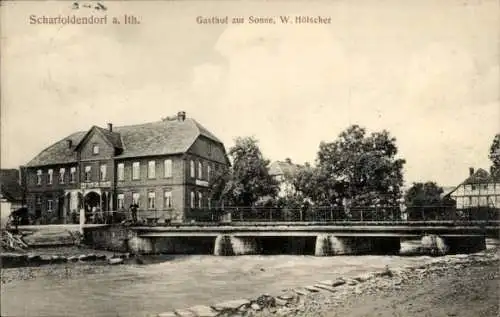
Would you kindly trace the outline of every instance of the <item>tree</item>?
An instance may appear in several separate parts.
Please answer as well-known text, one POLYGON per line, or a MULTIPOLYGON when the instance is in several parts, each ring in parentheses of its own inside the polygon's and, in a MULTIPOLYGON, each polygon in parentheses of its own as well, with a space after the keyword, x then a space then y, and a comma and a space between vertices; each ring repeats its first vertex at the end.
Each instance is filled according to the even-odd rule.
POLYGON ((492 167, 491 171, 494 173, 498 173, 500 170, 500 133, 496 134, 491 145, 490 150, 489 157, 492 162, 492 167))
POLYGON ((414 220, 435 219, 442 218, 447 215, 443 214, 447 211, 444 207, 449 204, 449 202, 445 202, 441 196, 444 190, 434 182, 429 182, 423 183, 419 182, 413 184, 406 192, 404 196, 405 204, 407 207, 408 216, 409 220, 414 220))
POLYGON ((268 171, 269 160, 264 158, 258 145, 258 141, 252 137, 239 138, 235 139, 235 145, 229 150, 229 154, 233 162, 231 170, 226 173, 223 173, 219 179, 220 184, 216 187, 220 189, 223 183, 225 188, 221 191, 221 195, 225 202, 234 206, 242 206, 247 207, 252 206, 260 199, 265 197, 276 198, 278 191, 278 185, 268 171))
POLYGON ((321 142, 317 160, 317 169, 311 176, 316 182, 317 189, 315 194, 320 202, 328 202, 332 205, 349 205, 355 207, 363 207, 379 205, 385 206, 389 205, 393 206, 398 205, 401 194, 401 189, 403 182, 403 176, 402 171, 405 160, 396 158, 397 152, 396 139, 391 137, 388 131, 375 132, 368 135, 365 129, 357 125, 353 125, 340 134, 337 140, 329 143, 321 142))

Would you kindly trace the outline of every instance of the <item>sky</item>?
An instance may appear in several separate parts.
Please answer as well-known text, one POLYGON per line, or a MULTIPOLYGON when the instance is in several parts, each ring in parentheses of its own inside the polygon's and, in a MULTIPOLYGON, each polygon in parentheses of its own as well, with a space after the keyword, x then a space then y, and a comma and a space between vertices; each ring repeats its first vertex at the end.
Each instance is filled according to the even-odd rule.
POLYGON ((468 176, 468 167, 489 168, 488 152, 495 134, 500 132, 500 26, 499 3, 495 1, 422 0, 418 1, 377 0, 340 1, 100 1, 109 8, 105 13, 70 9, 72 2, 2 1, 0 8, 1 44, 1 168, 14 168, 25 164, 43 149, 73 132, 87 130, 93 125, 105 127, 109 121, 116 126, 156 121, 183 110, 219 137, 229 149, 237 136, 253 136, 258 139, 264 155, 271 160, 290 158, 297 163, 314 162, 321 141, 334 141, 342 130, 353 124, 359 124, 371 132, 386 129, 396 138, 400 156, 407 161, 404 172, 406 182, 434 181, 443 186, 455 186, 468 176), (273 17, 302 15, 330 17, 332 24, 278 24, 209 25, 196 23, 196 17, 273 17), (55 16, 59 14, 86 16, 108 14, 108 25, 34 25, 29 23, 29 15, 55 16), (123 25, 123 14, 138 16, 141 24, 123 25), (112 16, 120 17, 122 24, 111 24, 112 16))

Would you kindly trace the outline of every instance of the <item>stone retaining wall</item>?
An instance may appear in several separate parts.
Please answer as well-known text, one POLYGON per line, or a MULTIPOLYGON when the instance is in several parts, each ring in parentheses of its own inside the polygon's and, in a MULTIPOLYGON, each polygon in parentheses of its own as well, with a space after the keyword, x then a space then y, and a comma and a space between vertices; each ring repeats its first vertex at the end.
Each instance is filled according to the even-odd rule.
POLYGON ((35 266, 55 264, 77 262, 94 262, 99 261, 106 262, 110 264, 122 264, 124 259, 128 259, 131 255, 127 254, 123 254, 118 256, 111 256, 91 254, 83 254, 70 256, 60 255, 49 255, 29 254, 7 253, 2 253, 0 256, 0 268, 11 268, 31 266, 35 266))

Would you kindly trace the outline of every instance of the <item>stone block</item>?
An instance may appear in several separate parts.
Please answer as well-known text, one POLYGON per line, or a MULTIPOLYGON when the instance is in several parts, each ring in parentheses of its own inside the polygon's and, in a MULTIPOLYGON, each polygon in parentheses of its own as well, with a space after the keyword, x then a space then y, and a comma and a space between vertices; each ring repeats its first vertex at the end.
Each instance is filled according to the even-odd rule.
POLYGON ((159 317, 177 317, 179 316, 174 313, 176 312, 162 312, 164 313, 160 313, 156 316, 159 317))
POLYGON ((219 314, 217 312, 210 307, 202 305, 196 305, 198 306, 194 306, 187 309, 192 312, 198 317, 215 317, 219 314))
POLYGON ((294 301, 296 297, 295 293, 290 291, 288 291, 278 296, 278 298, 285 300, 289 302, 294 301))
POLYGON ((121 264, 124 263, 124 259, 120 258, 112 258, 108 259, 108 264, 113 265, 121 264))
POLYGON ((277 306, 286 306, 288 303, 288 301, 280 298, 278 297, 279 298, 275 298, 275 302, 277 306))
POLYGON ((294 292, 301 296, 304 296, 308 294, 309 292, 304 288, 297 288, 293 290, 295 291, 294 292))
POLYGON ((249 306, 251 302, 247 299, 236 299, 238 300, 233 300, 220 303, 217 304, 211 307, 218 311, 231 310, 238 310, 240 307, 245 306, 249 306))
POLYGON ((79 260, 79 256, 70 256, 69 258, 68 256, 68 261, 71 262, 77 262, 79 260))
POLYGON ((176 315, 180 317, 197 317, 193 312, 185 309, 178 309, 176 310, 175 311, 176 315))
POLYGON ((327 290, 331 292, 335 292, 336 291, 334 287, 329 286, 322 284, 318 283, 313 286, 319 289, 327 290))
POLYGON ((306 286, 305 288, 307 291, 315 293, 315 292, 319 292, 319 289, 314 286, 306 286))

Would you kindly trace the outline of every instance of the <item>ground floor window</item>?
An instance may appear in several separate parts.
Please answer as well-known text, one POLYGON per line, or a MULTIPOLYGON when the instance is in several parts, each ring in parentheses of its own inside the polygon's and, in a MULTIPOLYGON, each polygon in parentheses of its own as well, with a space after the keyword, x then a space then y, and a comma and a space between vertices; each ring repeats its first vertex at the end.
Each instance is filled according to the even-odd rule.
POLYGON ((149 192, 148 195, 148 208, 150 209, 154 209, 155 207, 155 192, 149 192))
POLYGON ((196 193, 192 192, 190 194, 190 206, 191 208, 195 208, 195 194, 196 193))
POLYGON ((140 197, 139 193, 133 193, 132 197, 133 203, 134 204, 139 205, 139 201, 140 197))
POLYGON ((165 191, 164 194, 164 208, 172 208, 172 192, 170 191, 165 191))
POLYGON ((203 208, 203 194, 200 192, 198 192, 198 208, 201 208, 199 209, 203 208))
POLYGON ((124 209, 124 194, 118 194, 117 197, 117 208, 120 210, 124 209))
POLYGON ((48 212, 52 212, 53 210, 53 200, 47 200, 47 210, 48 212))

